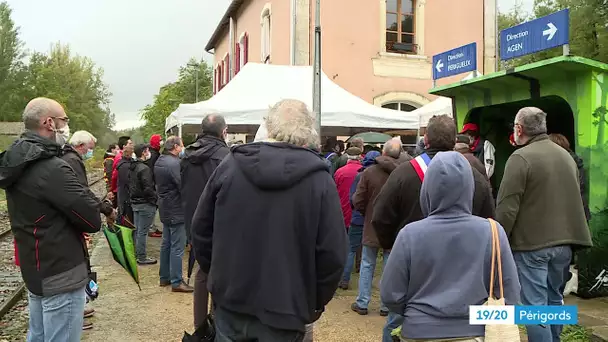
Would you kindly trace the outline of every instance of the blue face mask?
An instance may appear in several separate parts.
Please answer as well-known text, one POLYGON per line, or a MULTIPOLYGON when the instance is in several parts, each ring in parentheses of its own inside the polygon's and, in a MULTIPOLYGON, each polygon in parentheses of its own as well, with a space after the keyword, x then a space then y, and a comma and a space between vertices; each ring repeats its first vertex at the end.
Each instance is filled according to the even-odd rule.
POLYGON ((184 158, 185 156, 185 149, 182 149, 179 154, 180 159, 181 158, 184 158))
POLYGON ((93 156, 93 150, 91 149, 89 149, 85 155, 83 157, 84 160, 87 160, 92 158, 93 156))

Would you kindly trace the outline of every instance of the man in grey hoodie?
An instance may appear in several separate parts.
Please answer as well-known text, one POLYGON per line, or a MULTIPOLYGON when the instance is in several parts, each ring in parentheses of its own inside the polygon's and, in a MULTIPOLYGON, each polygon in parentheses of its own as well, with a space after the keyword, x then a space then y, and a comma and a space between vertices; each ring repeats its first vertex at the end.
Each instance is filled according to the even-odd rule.
MULTIPOLYGON (((399 232, 383 274, 380 287, 382 301, 391 312, 404 316, 401 338, 406 341, 413 340, 458 339, 458 341, 478 341, 477 337, 484 336, 484 325, 469 325, 469 306, 482 304, 488 300, 489 291, 492 243, 491 225, 487 219, 472 215, 474 180, 470 164, 459 152, 439 152, 432 160, 427 170, 420 192, 420 205, 425 218, 409 224, 399 232)), ((500 245, 505 300, 507 305, 516 305, 519 301, 520 286, 515 264, 504 229, 497 223, 500 245)), ((496 297, 500 297, 497 286, 496 297)))

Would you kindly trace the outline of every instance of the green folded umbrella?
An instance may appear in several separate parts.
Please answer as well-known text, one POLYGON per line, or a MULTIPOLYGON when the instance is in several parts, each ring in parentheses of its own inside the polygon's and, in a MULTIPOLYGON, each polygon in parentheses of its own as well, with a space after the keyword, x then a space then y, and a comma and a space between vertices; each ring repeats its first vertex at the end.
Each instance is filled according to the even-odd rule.
POLYGON ((353 135, 345 142, 351 142, 353 139, 358 138, 362 139, 365 144, 380 144, 384 143, 392 138, 392 136, 384 133, 374 132, 364 132, 353 135))
POLYGON ((121 265, 131 276, 141 290, 139 279, 137 261, 136 261, 133 237, 133 230, 129 228, 115 224, 112 227, 104 226, 103 231, 106 238, 111 249, 112 255, 115 261, 121 265))

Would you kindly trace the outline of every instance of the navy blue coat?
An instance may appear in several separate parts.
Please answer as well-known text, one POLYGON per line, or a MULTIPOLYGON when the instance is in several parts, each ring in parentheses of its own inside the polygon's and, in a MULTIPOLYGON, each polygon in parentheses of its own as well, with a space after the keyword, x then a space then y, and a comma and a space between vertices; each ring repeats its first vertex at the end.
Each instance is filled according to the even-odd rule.
POLYGON ((182 205, 182 200, 180 191, 181 187, 180 166, 180 159, 176 156, 169 154, 162 154, 155 163, 154 170, 154 174, 156 182, 159 207, 159 212, 161 223, 173 225, 184 223, 184 213, 182 205))

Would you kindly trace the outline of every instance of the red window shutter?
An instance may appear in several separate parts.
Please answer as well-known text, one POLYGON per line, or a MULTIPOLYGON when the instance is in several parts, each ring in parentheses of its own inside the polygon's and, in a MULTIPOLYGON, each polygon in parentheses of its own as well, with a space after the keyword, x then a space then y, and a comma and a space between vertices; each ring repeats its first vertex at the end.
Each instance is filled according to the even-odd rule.
POLYGON ((237 43, 235 47, 235 61, 234 65, 235 71, 235 76, 240 70, 240 43, 237 43))
POLYGON ((245 65, 248 61, 248 35, 246 32, 243 38, 243 47, 244 51, 243 56, 243 65, 245 65))

